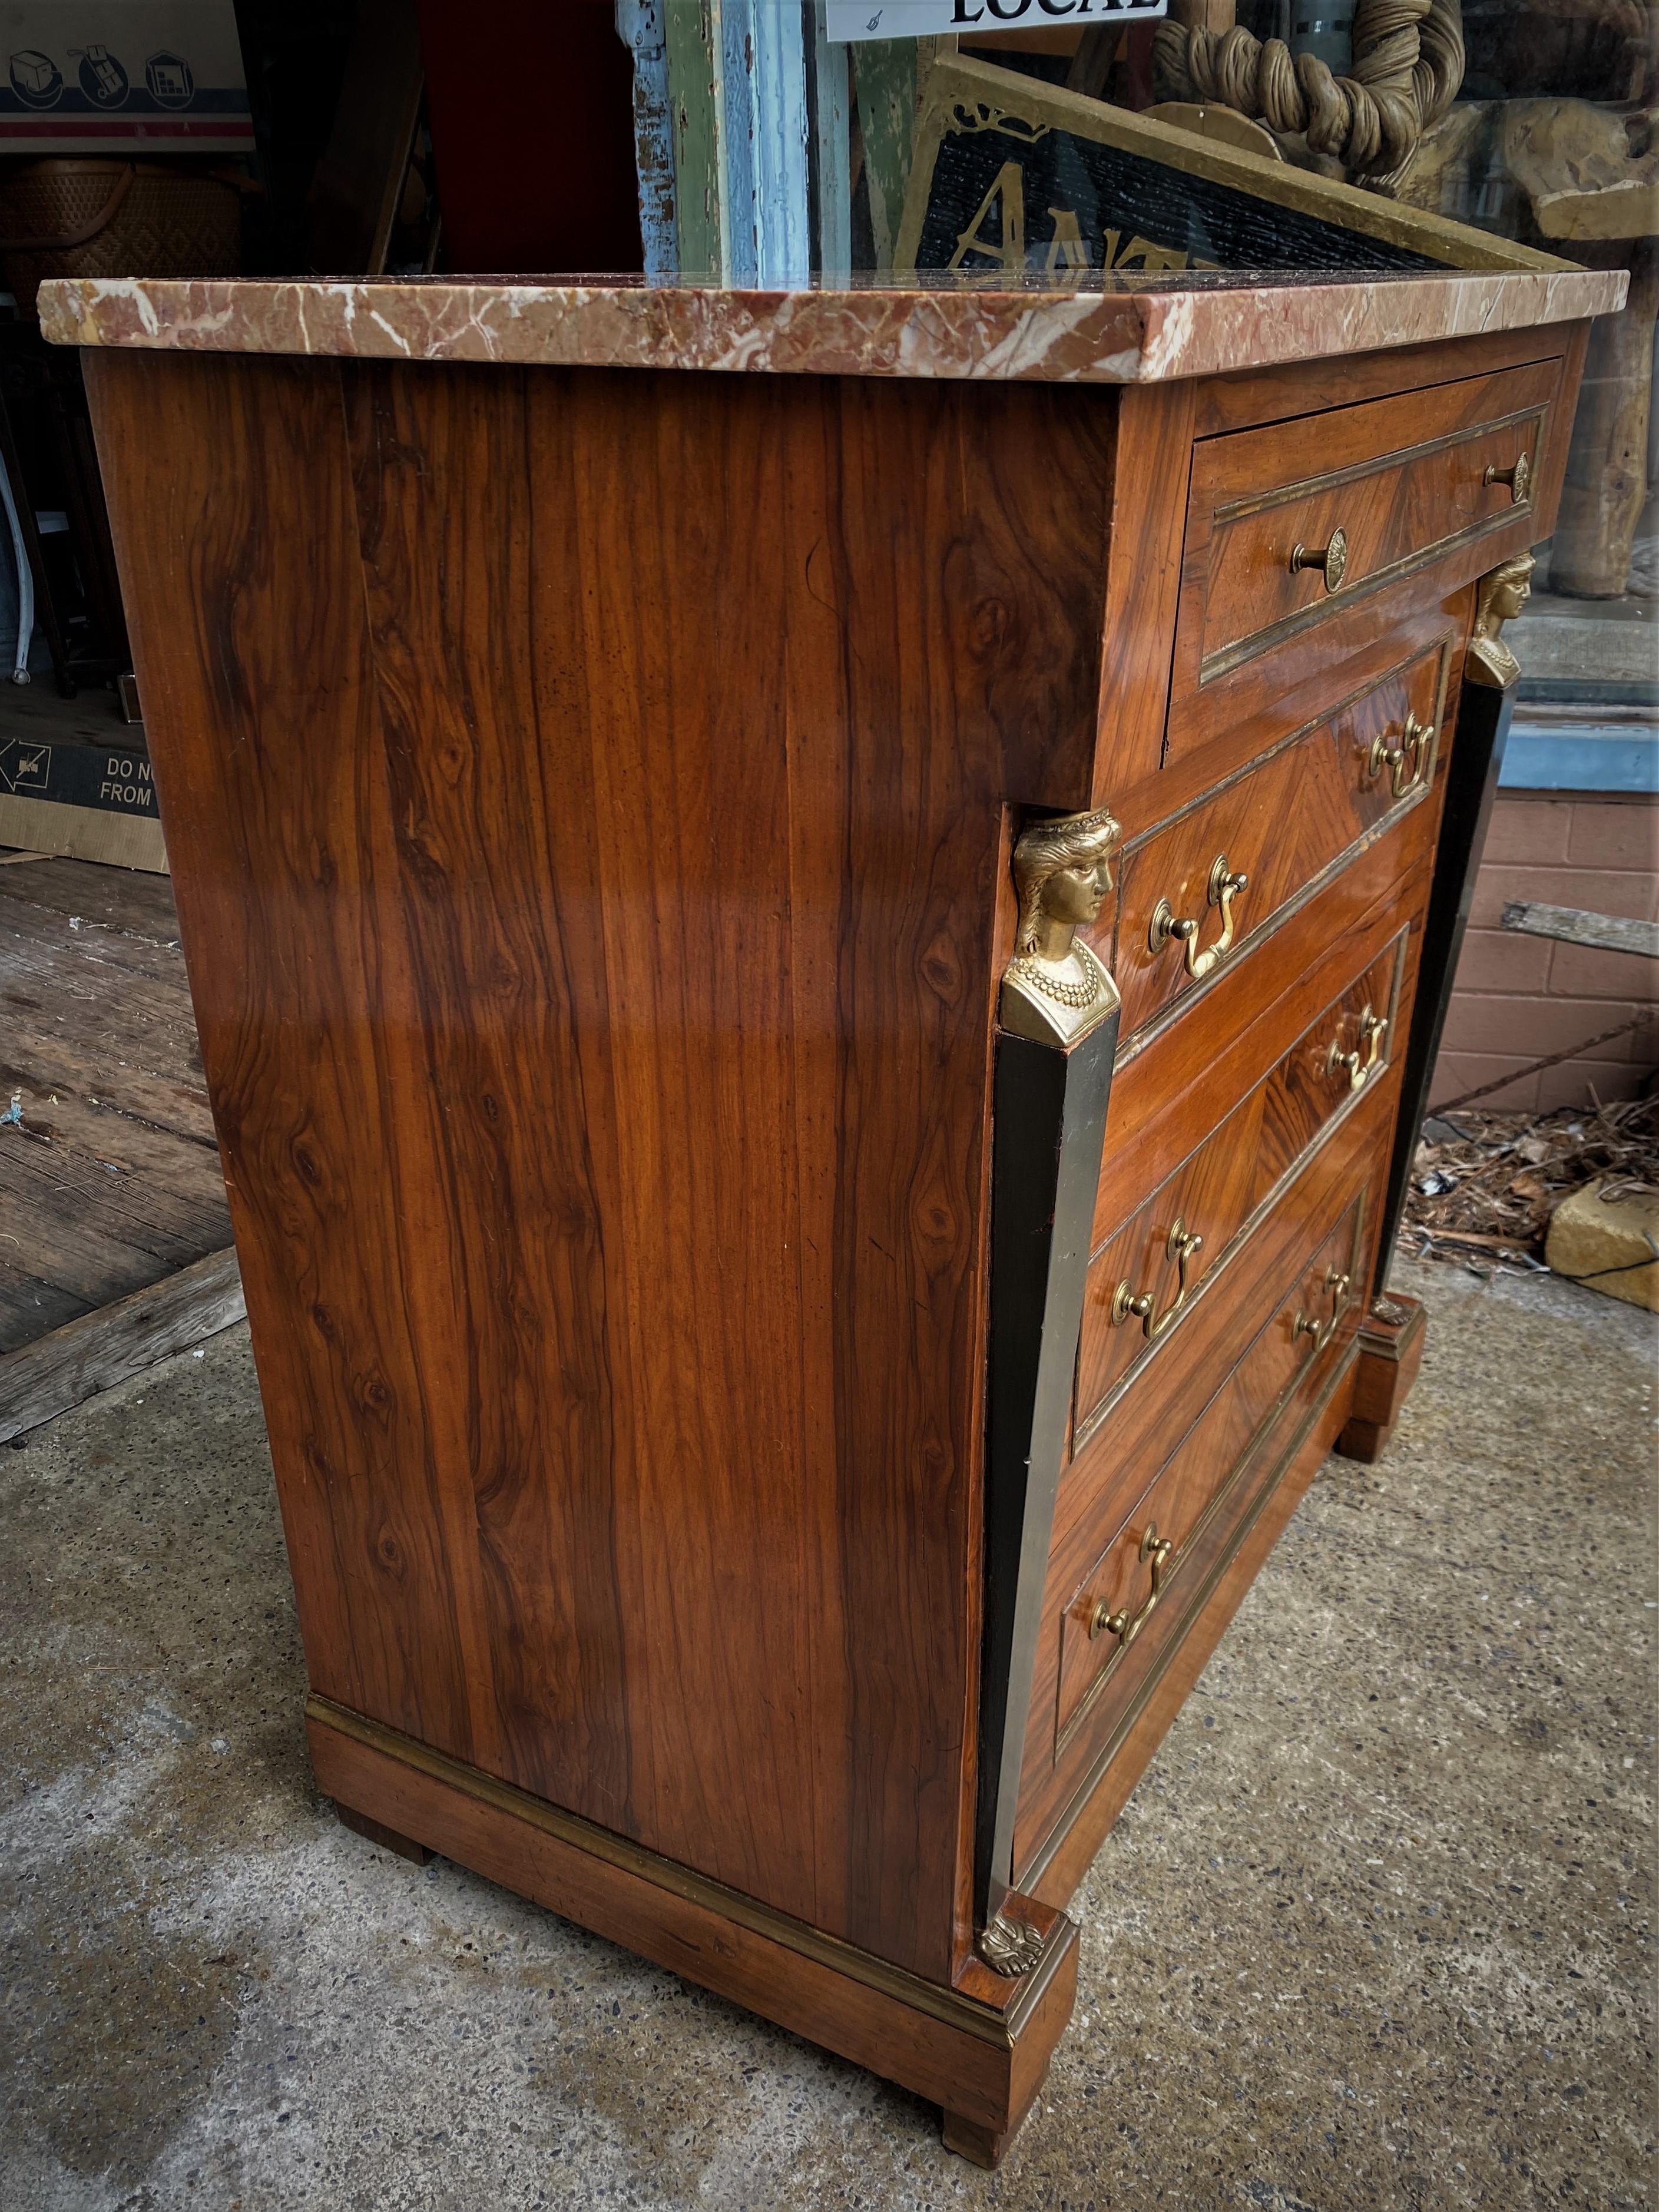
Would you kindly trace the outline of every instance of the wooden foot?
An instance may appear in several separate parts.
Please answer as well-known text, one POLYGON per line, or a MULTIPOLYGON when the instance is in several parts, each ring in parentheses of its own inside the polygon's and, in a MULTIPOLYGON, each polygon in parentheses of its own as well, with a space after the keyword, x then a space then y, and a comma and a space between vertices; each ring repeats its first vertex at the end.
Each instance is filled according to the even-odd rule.
POLYGON ((983 2169, 994 2169, 1000 2163, 1015 2130, 1012 2127, 995 2132, 975 2121, 946 2110, 943 2112, 942 2139, 945 2148, 983 2169))
POLYGON ((994 2171, 1027 2117, 1048 2071, 1045 2061, 1043 2069, 1018 2112, 1000 2128, 945 2107, 942 2112, 942 2140, 945 2148, 980 2167, 994 2171))
POLYGON ((421 1867, 428 1864, 434 1854, 425 1845, 351 1808, 337 1802, 336 1814, 342 1825, 374 1844, 388 1850, 421 1867))
POLYGON ((1385 1449, 1420 1367, 1425 1340, 1425 1312, 1419 1301, 1389 1293, 1376 1298, 1358 1333, 1354 1389, 1350 1417, 1334 1447, 1340 1455, 1367 1463, 1375 1462, 1385 1449))

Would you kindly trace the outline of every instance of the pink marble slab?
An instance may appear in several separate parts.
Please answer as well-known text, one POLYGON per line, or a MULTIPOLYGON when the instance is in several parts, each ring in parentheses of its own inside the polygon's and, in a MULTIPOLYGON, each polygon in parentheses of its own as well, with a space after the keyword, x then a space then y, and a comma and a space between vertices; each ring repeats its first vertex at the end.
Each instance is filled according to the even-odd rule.
POLYGON ((624 280, 564 283, 501 279, 227 281, 55 278, 40 288, 41 330, 54 343, 447 362, 996 380, 1144 382, 1207 374, 1580 319, 1620 307, 1627 281, 1622 271, 1420 273, 1369 278, 1233 275, 1015 290, 915 281, 773 291, 624 280))

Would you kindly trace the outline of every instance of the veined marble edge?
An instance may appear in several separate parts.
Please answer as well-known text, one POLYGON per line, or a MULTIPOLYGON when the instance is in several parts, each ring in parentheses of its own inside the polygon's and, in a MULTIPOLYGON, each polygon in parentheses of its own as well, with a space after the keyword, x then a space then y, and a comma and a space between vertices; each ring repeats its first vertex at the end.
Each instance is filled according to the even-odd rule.
POLYGON ((777 291, 469 282, 401 285, 396 280, 56 279, 41 285, 41 330, 50 342, 79 346, 551 366, 599 366, 998 380, 1156 382, 1407 345, 1608 313, 1625 298, 1623 271, 1455 271, 1407 280, 1230 289, 1037 295, 952 290, 777 291))

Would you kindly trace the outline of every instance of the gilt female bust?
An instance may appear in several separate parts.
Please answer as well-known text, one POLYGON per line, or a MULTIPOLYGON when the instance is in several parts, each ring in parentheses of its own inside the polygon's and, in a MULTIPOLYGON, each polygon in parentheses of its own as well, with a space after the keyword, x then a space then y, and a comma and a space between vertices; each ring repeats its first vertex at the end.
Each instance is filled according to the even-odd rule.
POLYGON ((1095 921, 1112 882, 1109 858, 1121 836, 1120 826, 1109 811, 1103 809, 1035 823, 1018 840, 1012 864, 1019 904, 1015 955, 1004 975, 999 1018, 1005 1030, 1046 1043, 1070 1046, 1118 1006, 1119 997, 1109 974, 1075 932, 1095 921))
POLYGON ((1530 594, 1530 581, 1534 565, 1534 555, 1527 552, 1499 565, 1482 579, 1479 590, 1476 617, 1464 672, 1468 681, 1504 690, 1517 680, 1522 672, 1516 656, 1499 635, 1504 624, 1520 615, 1530 594))

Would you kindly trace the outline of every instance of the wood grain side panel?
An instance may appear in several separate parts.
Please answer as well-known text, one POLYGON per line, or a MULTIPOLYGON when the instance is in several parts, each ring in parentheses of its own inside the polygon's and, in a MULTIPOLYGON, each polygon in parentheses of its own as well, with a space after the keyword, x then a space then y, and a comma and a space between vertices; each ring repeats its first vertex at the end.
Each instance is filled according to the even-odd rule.
POLYGON ((594 766, 556 686, 537 682, 562 656, 532 653, 540 592, 569 593, 579 571, 569 485, 538 483, 523 376, 472 369, 422 380, 368 365, 344 373, 346 417, 398 865, 397 891, 422 1018, 415 1036, 422 1078, 406 1106, 423 1119, 436 1176, 425 1266, 438 1275, 457 1323, 448 1370, 471 1484, 502 1774, 539 1793, 629 1829, 637 1823, 628 1714, 615 1692, 641 1578, 620 1572, 618 1521, 635 1525, 614 1474, 630 1460, 618 1434, 630 1383, 614 1315, 630 1286, 618 1279, 606 1167, 618 1103, 607 1051, 608 988, 592 837, 594 766))
POLYGON ((607 1161, 608 1284, 628 1400, 611 1480, 623 1546, 623 1698, 639 1780, 640 1832, 654 1848, 803 1916, 844 1925, 851 1878, 829 1815, 841 1800, 840 1670, 813 1673, 811 1624, 798 1604, 809 1551, 832 1540, 816 1486, 826 1471, 805 1451, 799 1371, 804 1336, 791 986, 789 758, 781 739, 790 625, 788 569, 756 517, 777 512, 798 415, 771 390, 742 407, 696 380, 656 379, 642 411, 626 377, 529 379, 536 516, 562 507, 572 515, 572 567, 538 573, 535 608, 538 673, 556 690, 549 712, 591 763, 591 839, 607 993, 602 1032, 614 1109, 606 1127, 585 1109, 607 1161))
POLYGON ((841 1796, 855 1940, 933 1973, 943 1969, 933 1905, 949 1901, 957 1954, 969 1937, 967 1887, 945 1872, 971 1825, 979 1625, 977 1591, 990 1060, 1001 839, 1007 800, 1083 805, 1092 750, 1113 415, 1084 394, 952 395, 848 380, 823 412, 817 448, 802 433, 789 483, 786 566, 800 581, 790 617, 802 644, 790 675, 796 1054, 803 1073, 803 1277, 815 1291, 805 1337, 812 1448, 835 1443, 839 1608, 823 1618, 842 1635, 846 1778, 841 1796))
POLYGON ((460 1756, 489 1758, 495 1736, 471 1534, 471 1477, 453 1414, 453 1324, 431 1280, 440 1178, 422 1111, 422 1000, 399 917, 398 867, 362 593, 337 370, 326 365, 109 353, 87 358, 88 382, 157 780, 173 849, 180 928, 226 1173, 313 1683, 460 1756))
POLYGON ((936 1980, 948 1979, 969 1936, 991 1016, 1009 805, 1086 803, 1096 738, 1115 404, 1109 394, 1000 387, 114 357, 95 365, 194 975, 317 1686, 331 1697, 936 1980))
POLYGON ((1591 324, 1585 322, 1568 326, 1551 432, 1545 445, 1533 491, 1530 543, 1538 544, 1554 532, 1571 441, 1571 433, 1580 392, 1591 324))
POLYGON ((1186 380, 1169 385, 1127 387, 1119 396, 1117 452, 1112 501, 1099 708, 1100 740, 1091 805, 1113 805, 1124 789, 1161 765, 1186 519, 1187 488, 1193 459, 1194 416, 1200 387, 1186 380))

